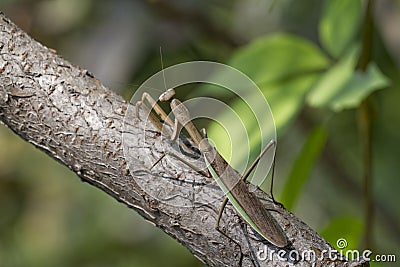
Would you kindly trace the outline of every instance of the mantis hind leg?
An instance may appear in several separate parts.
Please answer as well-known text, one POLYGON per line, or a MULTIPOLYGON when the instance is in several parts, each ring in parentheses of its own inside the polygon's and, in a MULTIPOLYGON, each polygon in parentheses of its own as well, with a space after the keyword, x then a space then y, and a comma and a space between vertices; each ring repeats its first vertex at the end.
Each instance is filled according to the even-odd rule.
MULTIPOLYGON (((215 227, 216 230, 231 241, 239 248, 240 252, 240 256, 238 264, 238 266, 242 266, 243 258, 244 253, 243 252, 242 248, 239 242, 236 241, 220 228, 219 224, 224 210, 228 202, 228 198, 226 196, 223 201, 219 210, 219 211, 215 227)), ((257 266, 256 265, 253 258, 251 256, 250 258, 253 264, 253 266, 257 266)))
MULTIPOLYGON (((274 146, 276 147, 277 144, 275 140, 271 140, 267 145, 261 152, 257 157, 246 171, 242 177, 242 180, 246 180, 250 174, 254 169, 257 165, 264 154, 270 149, 274 146)), ((270 187, 270 194, 273 201, 276 204, 282 205, 282 204, 276 201, 273 194, 273 188, 274 176, 275 170, 276 154, 274 154, 272 167, 272 171, 270 187)))
POLYGON ((225 197, 223 202, 221 205, 218 215, 217 221, 215 227, 216 230, 227 238, 238 246, 240 251, 240 256, 238 266, 240 266, 242 265, 243 255, 242 249, 240 244, 232 238, 220 228, 219 223, 220 225, 220 220, 222 216, 224 210, 228 201, 228 199, 229 198, 225 197))

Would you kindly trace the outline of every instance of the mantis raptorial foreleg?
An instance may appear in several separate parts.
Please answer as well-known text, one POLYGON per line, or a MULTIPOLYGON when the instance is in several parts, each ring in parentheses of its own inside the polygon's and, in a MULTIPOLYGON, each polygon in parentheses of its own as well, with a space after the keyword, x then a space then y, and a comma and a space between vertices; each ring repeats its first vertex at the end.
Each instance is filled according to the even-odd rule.
POLYGON ((147 101, 150 105, 160 117, 170 125, 172 126, 174 124, 164 111, 151 96, 147 93, 143 93, 141 100, 142 101, 137 102, 135 108, 136 106, 136 114, 138 118, 139 116, 139 110, 138 112, 139 107, 147 101))
MULTIPOLYGON (((175 123, 174 123, 152 97, 147 93, 143 93, 141 100, 135 104, 136 116, 140 121, 139 108, 142 108, 148 116, 151 121, 158 130, 164 135, 168 137, 173 141, 175 141, 179 135, 180 130, 178 127, 180 126, 175 119, 175 123), (146 102, 149 103, 152 108, 159 115, 161 120, 163 121, 172 128, 172 133, 164 126, 156 116, 152 113, 150 109, 146 104, 146 102)), ((196 171, 205 176, 209 178, 210 174, 197 166, 172 153, 168 153, 172 156, 180 160, 187 165, 196 171)), ((174 89, 170 89, 160 95, 159 100, 164 102, 172 98, 175 93, 174 89)), ((186 151, 191 151, 184 142, 178 140, 179 146, 183 148, 186 151)), ((150 168, 151 169, 156 165, 164 158, 166 154, 164 154, 154 162, 150 168)))

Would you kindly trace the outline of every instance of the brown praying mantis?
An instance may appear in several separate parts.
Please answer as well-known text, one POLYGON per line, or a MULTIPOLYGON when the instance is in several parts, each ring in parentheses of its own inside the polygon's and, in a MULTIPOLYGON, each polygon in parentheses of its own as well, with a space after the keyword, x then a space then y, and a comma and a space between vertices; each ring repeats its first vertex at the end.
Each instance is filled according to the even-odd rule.
POLYGON ((270 141, 268 145, 263 150, 247 170, 244 175, 241 175, 229 165, 226 161, 208 141, 205 131, 203 137, 191 121, 188 109, 177 99, 173 98, 175 93, 174 89, 169 89, 159 97, 159 101, 170 101, 170 105, 175 118, 174 122, 170 119, 164 111, 150 95, 146 93, 142 94, 142 99, 136 105, 136 114, 139 119, 139 107, 144 106, 154 124, 162 133, 174 141, 178 138, 180 130, 184 127, 200 151, 207 165, 209 171, 226 196, 221 206, 216 223, 216 229, 225 236, 237 244, 241 250, 240 244, 239 244, 220 229, 219 224, 224 208, 229 200, 240 215, 258 234, 275 246, 281 248, 287 247, 290 243, 280 225, 254 193, 249 190, 249 186, 245 181, 248 176, 253 170, 261 158, 267 150, 276 144, 275 140, 270 141), (146 100, 151 105, 154 110, 166 124, 172 127, 173 132, 169 133, 158 119, 145 104, 146 100))

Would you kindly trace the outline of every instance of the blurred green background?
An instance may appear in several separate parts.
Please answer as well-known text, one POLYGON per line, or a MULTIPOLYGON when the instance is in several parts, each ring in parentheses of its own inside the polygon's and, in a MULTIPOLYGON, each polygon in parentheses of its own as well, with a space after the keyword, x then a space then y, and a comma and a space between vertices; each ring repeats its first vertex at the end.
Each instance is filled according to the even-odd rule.
MULTIPOLYGON (((52 1, 24 0, 0 0, 0 10, 29 34, 73 63, 87 69, 106 85, 128 99, 142 82, 161 69, 159 50, 161 45, 165 66, 192 60, 211 60, 232 65, 251 77, 262 90, 270 104, 276 121, 279 144, 275 184, 276 197, 290 210, 316 230, 334 246, 339 238, 346 238, 349 249, 370 249, 376 254, 397 254, 400 247, 399 165, 400 155, 400 85, 399 76, 400 52, 400 1, 378 0, 371 10, 372 36, 365 37, 367 2, 342 0, 225 1, 132 1, 56 0, 52 1), (370 194, 366 193, 364 158, 366 154, 363 142, 370 132, 372 152, 370 194), (372 202, 371 217, 366 216, 366 198, 372 202), (361 125, 363 121, 372 123, 371 131, 361 125)), ((203 266, 187 250, 127 208, 96 188, 82 182, 70 171, 22 140, 5 127, 0 125, 0 266, 203 266)), ((222 98, 234 107, 241 104, 220 93, 222 98)), ((219 143, 217 130, 211 125, 209 131, 219 143)), ((372 266, 394 266, 395 263, 376 263, 372 266)))

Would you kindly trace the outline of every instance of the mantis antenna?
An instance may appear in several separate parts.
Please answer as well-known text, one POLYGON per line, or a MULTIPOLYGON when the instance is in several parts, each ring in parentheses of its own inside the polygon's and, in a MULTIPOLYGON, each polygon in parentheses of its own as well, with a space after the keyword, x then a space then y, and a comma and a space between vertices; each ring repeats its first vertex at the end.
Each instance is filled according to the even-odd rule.
POLYGON ((160 45, 159 53, 160 51, 160 56, 161 66, 163 79, 165 90, 166 92, 167 90, 165 75, 164 69, 163 58, 162 51, 162 47, 160 45))

